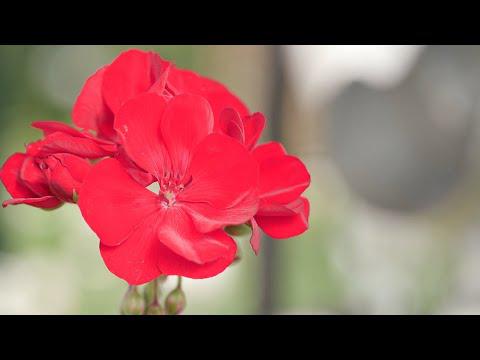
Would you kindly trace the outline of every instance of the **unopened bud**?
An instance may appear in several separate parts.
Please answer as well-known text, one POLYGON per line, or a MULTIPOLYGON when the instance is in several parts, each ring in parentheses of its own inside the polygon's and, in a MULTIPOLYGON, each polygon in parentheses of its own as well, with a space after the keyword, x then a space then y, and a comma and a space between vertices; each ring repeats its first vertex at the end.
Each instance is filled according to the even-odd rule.
POLYGON ((130 286, 126 293, 124 297, 122 302, 120 311, 122 315, 140 315, 144 313, 145 309, 145 303, 144 298, 139 292, 137 286, 130 286))
POLYGON ((156 303, 152 304, 147 308, 147 309, 145 313, 147 315, 164 315, 166 314, 164 309, 160 304, 156 303))
POLYGON ((186 305, 186 299, 185 295, 183 291, 180 287, 177 287, 168 295, 165 301, 165 305, 167 313, 170 315, 175 315, 179 314, 185 309, 186 305))

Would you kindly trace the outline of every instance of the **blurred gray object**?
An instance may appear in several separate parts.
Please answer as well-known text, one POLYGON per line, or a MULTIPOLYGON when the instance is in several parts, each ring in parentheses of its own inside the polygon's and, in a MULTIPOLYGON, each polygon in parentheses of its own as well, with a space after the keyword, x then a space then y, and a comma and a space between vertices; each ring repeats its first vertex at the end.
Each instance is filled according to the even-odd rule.
POLYGON ((330 114, 327 129, 328 148, 350 187, 369 202, 383 208, 404 211, 413 211, 427 208, 437 203, 462 179, 466 169, 467 150, 479 118, 476 104, 480 94, 480 46, 427 46, 405 79, 395 87, 383 90, 372 88, 362 83, 352 83, 330 104, 330 114))

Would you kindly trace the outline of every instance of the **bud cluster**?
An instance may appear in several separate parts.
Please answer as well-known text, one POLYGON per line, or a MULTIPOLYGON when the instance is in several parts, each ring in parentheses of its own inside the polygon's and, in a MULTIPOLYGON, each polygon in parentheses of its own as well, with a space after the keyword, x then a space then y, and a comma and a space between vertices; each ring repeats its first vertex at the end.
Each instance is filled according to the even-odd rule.
POLYGON ((123 315, 177 315, 183 312, 186 306, 186 297, 181 285, 181 277, 178 277, 178 281, 177 286, 166 296, 163 307, 161 301, 162 291, 161 287, 165 283, 167 276, 163 275, 145 285, 141 294, 138 286, 130 285, 124 297, 121 305, 120 312, 123 315))

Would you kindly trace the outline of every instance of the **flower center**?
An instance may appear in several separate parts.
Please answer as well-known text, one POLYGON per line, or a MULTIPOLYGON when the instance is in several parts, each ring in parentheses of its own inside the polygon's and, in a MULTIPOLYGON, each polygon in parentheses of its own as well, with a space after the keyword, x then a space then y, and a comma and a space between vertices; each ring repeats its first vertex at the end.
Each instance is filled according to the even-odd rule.
POLYGON ((174 181, 166 179, 162 179, 159 183, 159 194, 162 198, 162 204, 166 207, 170 207, 174 205, 176 201, 176 195, 184 189, 184 184, 178 184, 174 181))
POLYGON ((170 191, 163 193, 163 195, 167 201, 166 204, 167 206, 171 206, 174 205, 175 201, 175 193, 170 191))
POLYGON ((167 174, 157 182, 158 186, 158 192, 159 196, 164 207, 171 207, 175 205, 177 195, 187 187, 190 183, 192 179, 191 176, 186 180, 180 176, 176 176, 171 174, 167 174))

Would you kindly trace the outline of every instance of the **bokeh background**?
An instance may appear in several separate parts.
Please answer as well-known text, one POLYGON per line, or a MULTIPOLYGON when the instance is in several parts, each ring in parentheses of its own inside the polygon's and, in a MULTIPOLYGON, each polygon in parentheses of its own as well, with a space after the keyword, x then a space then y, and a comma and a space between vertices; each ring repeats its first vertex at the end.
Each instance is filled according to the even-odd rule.
MULTIPOLYGON (((213 279, 183 281, 188 303, 186 314, 449 314, 480 313, 480 74, 480 47, 476 46, 0 46, 0 162, 4 162, 11 153, 23 150, 24 144, 40 137, 40 133, 28 125, 35 120, 58 120, 70 122, 71 107, 86 78, 100 66, 110 62, 123 50, 134 47, 156 51, 181 67, 186 67, 220 80, 239 95, 253 111, 263 111, 269 118, 263 140, 278 139, 285 143, 287 150, 304 160, 312 174, 312 184, 306 194, 311 202, 310 229, 304 235, 284 241, 264 239, 260 256, 256 257, 249 248, 247 237, 238 239, 243 259, 213 279)), ((56 211, 44 211, 26 206, 13 206, 0 210, 0 314, 116 314, 127 285, 107 271, 99 255, 97 238, 84 222, 76 206, 66 204, 56 211)), ((166 291, 174 286, 174 278, 166 283, 166 291)), ((1 201, 9 198, 2 186, 1 201)))

